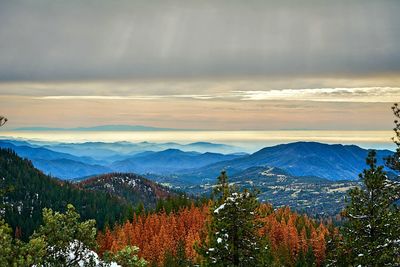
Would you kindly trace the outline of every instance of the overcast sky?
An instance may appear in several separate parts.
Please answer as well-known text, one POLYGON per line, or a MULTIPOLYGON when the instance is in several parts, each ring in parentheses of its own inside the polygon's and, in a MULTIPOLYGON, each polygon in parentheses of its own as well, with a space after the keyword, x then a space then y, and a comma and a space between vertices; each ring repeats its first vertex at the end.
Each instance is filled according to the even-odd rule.
POLYGON ((391 103, 400 100, 400 1, 305 1, 301 0, 285 1, 116 1, 1 0, 0 5, 0 113, 10 118, 9 127, 40 125, 67 127, 107 124, 137 124, 175 128, 218 129, 390 129, 392 125, 391 103))

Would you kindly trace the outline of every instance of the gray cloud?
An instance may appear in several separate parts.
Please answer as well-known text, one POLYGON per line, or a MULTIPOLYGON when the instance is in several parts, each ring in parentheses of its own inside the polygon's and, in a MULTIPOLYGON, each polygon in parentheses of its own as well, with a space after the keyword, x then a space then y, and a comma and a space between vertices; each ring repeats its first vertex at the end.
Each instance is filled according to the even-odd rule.
POLYGON ((80 80, 188 78, 240 76, 284 76, 296 74, 301 76, 360 75, 375 73, 398 73, 400 69, 400 19, 400 1, 394 1, 250 1, 101 1, 97 0, 79 1, 75 0, 67 1, 42 0, 34 1, 5 0, 0 2, 0 80, 6 81, 25 80, 80 80))

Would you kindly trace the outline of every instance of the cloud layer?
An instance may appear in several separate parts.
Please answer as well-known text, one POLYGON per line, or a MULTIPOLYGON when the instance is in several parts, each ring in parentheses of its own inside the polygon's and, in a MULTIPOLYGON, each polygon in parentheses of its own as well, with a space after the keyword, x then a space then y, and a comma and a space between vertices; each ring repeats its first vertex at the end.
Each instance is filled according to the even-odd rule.
POLYGON ((98 95, 67 95, 45 96, 37 97, 38 99, 51 100, 146 100, 169 99, 180 99, 209 100, 218 99, 233 100, 256 101, 272 101, 276 100, 285 101, 304 101, 327 102, 373 102, 371 103, 383 102, 392 103, 396 99, 400 99, 400 87, 365 87, 363 88, 323 88, 301 89, 288 89, 257 91, 233 91, 221 94, 197 95, 193 94, 167 95, 114 95, 110 96, 98 95))
POLYGON ((105 124, 139 124, 173 128, 224 129, 391 129, 392 118, 390 102, 400 101, 400 0, 348 0, 325 1, 303 0, 259 1, 219 0, 187 1, 79 0, 60 1, 48 0, 0 0, 0 112, 10 119, 7 127, 42 125, 61 127, 72 127, 105 124))
POLYGON ((302 80, 276 84, 267 80, 213 81, 202 80, 198 81, 182 81, 126 82, 89 82, 71 83, 67 82, 45 83, 24 82, 20 83, 0 83, 0 96, 25 96, 45 100, 120 100, 174 100, 184 99, 214 101, 212 100, 233 101, 294 101, 339 102, 390 103, 400 100, 400 87, 394 86, 377 86, 377 84, 400 84, 399 78, 391 80, 387 78, 385 82, 369 80, 364 81, 348 80, 340 81, 340 79, 333 82, 319 79, 317 85, 315 80, 302 81, 302 80), (287 88, 286 86, 293 84, 315 86, 314 88, 287 88), (323 87, 328 84, 335 85, 331 87, 323 87), (346 87, 342 85, 354 85, 346 87))
POLYGON ((372 73, 398 73, 400 69, 400 19, 400 1, 304 1, 237 1, 233 0, 219 1, 132 1, 128 0, 116 1, 95 0, 81 1, 57 1, 49 0, 29 1, 13 0, 0 2, 0 80, 6 81, 27 80, 68 80, 73 81, 145 78, 149 79, 174 78, 225 77, 312 75, 364 75, 372 73))
POLYGON ((400 99, 400 87, 363 87, 359 88, 323 88, 301 89, 285 89, 261 91, 234 91, 243 100, 275 100, 298 101, 336 102, 371 102, 375 103, 380 102, 386 102, 391 103, 397 99, 400 99))

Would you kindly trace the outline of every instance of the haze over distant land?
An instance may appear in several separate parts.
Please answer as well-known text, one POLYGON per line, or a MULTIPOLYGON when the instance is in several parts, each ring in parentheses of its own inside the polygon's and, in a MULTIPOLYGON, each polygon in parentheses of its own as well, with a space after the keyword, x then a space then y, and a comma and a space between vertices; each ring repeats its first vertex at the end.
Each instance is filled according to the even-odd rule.
POLYGON ((400 5, 398 1, 339 1, 263 1, 176 1, 58 1, 45 0, 41 1, 0 1, 0 101, 1 113, 9 118, 8 129, 41 126, 56 128, 90 127, 94 125, 147 125, 159 128, 215 130, 276 130, 280 129, 359 130, 388 130, 392 128, 391 103, 400 100, 400 19, 400 5))
POLYGON ((12 130, 17 131, 174 131, 185 130, 183 129, 161 128, 147 126, 137 125, 100 125, 98 126, 86 127, 64 128, 60 128, 42 127, 38 126, 32 127, 22 127, 14 129, 12 130))
POLYGON ((390 130, 386 131, 297 131, 202 131, 189 131, 181 130, 177 131, 161 130, 133 131, 135 130, 123 131, 92 131, 78 130, 80 131, 52 130, 47 131, 43 130, 34 131, 30 130, 24 131, 0 131, 0 139, 7 139, 33 141, 38 144, 49 142, 81 143, 88 142, 105 142, 109 143, 118 142, 146 143, 151 142, 159 144, 166 143, 165 149, 174 147, 176 143, 183 144, 197 143, 198 144, 206 144, 213 143, 226 144, 238 148, 231 150, 224 150, 232 152, 254 152, 262 147, 299 141, 314 141, 333 144, 355 144, 361 147, 366 148, 385 149, 394 150, 395 146, 390 137, 394 135, 390 130))

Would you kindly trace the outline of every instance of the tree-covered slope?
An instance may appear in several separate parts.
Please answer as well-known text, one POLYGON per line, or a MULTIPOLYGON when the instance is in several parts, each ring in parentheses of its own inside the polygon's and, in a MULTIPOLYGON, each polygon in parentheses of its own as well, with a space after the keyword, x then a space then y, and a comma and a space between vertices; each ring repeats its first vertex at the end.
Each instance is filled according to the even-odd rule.
POLYGON ((103 228, 105 224, 112 224, 117 221, 122 221, 132 214, 133 210, 132 206, 126 202, 107 193, 84 190, 73 184, 55 179, 34 168, 31 162, 18 156, 12 150, 6 149, 0 149, 0 175, 1 189, 5 192, 2 197, 2 211, 6 220, 14 229, 18 228, 21 229, 23 238, 28 236, 41 224, 42 210, 44 207, 51 208, 56 211, 63 211, 69 202, 73 204, 81 215, 83 219, 96 219, 98 228, 103 228))
POLYGON ((108 174, 96 176, 83 181, 78 184, 81 188, 104 192, 120 197, 125 199, 133 204, 142 203, 145 207, 154 208, 156 205, 158 200, 177 195, 167 187, 164 187, 141 176, 131 173, 111 173, 108 174))
MULTIPOLYGON (((313 176, 295 176, 280 168, 264 166, 266 167, 252 167, 236 173, 231 176, 230 181, 240 188, 256 188, 260 191, 258 197, 259 201, 270 203, 277 207, 288 206, 293 210, 313 216, 324 216, 328 215, 333 216, 338 214, 345 206, 345 198, 347 191, 356 186, 360 185, 360 181, 351 181, 345 180, 335 181, 313 176)), ((210 194, 214 186, 212 180, 203 180, 204 184, 181 186, 182 190, 195 195, 210 194)), ((173 176, 169 179, 173 181, 173 176)), ((229 168, 227 173, 229 174, 229 168)))

